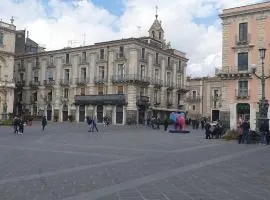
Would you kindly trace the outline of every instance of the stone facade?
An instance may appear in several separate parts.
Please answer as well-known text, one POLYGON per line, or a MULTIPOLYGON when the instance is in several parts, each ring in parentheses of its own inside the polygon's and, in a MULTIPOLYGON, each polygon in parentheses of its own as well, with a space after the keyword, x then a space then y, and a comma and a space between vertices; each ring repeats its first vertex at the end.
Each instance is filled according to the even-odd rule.
POLYGON ((14 91, 15 85, 13 79, 14 64, 15 42, 16 27, 13 24, 13 19, 12 19, 10 24, 0 21, 0 115, 1 113, 0 118, 4 120, 8 118, 8 113, 13 113, 14 91))
POLYGON ((184 104, 180 98, 187 92, 186 83, 186 75, 187 59, 185 53, 171 48, 170 44, 166 44, 164 38, 164 32, 161 26, 160 21, 156 18, 152 26, 149 30, 149 37, 132 38, 98 43, 88 46, 73 48, 65 48, 60 50, 26 54, 16 56, 15 68, 17 89, 16 98, 19 103, 16 107, 16 113, 20 114, 37 115, 46 115, 49 120, 57 119, 59 121, 66 121, 70 115, 77 121, 84 121, 86 116, 96 117, 99 123, 104 116, 108 116, 114 124, 139 123, 145 123, 145 120, 153 115, 164 119, 170 112, 175 111, 185 110, 184 104))
POLYGON ((187 80, 187 84, 189 88, 189 92, 187 93, 186 97, 188 116, 189 118, 194 119, 198 118, 205 117, 213 121, 215 121, 221 119, 221 113, 222 99, 221 101, 222 93, 222 84, 221 80, 217 77, 208 77, 192 78, 188 77, 187 80))
MULTIPOLYGON (((252 68, 256 67, 256 73, 261 77, 262 69, 262 63, 260 58, 258 48, 264 48, 268 49, 270 38, 270 27, 268 26, 270 22, 270 2, 261 3, 223 10, 223 12, 220 16, 223 25, 222 68, 218 74, 222 81, 222 103, 221 111, 230 117, 230 128, 236 128, 239 117, 249 119, 252 129, 255 129, 256 125, 256 116, 258 112, 258 103, 262 93, 261 83, 260 79, 253 75, 252 68)), ((267 50, 264 62, 266 76, 269 76, 269 70, 270 54, 267 50)), ((270 82, 267 79, 266 84, 266 99, 270 99, 270 91, 268 86, 270 82)))

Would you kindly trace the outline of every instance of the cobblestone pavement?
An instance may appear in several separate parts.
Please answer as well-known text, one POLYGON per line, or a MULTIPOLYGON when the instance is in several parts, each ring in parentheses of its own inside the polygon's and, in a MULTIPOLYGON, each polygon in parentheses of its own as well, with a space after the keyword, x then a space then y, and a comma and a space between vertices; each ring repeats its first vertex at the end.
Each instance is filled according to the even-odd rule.
POLYGON ((99 134, 87 132, 86 124, 64 123, 55 123, 49 124, 45 131, 41 131, 40 123, 25 128, 25 132, 22 136, 14 135, 10 127, 0 127, 0 200, 55 200, 59 199, 70 200, 184 200, 210 200, 214 199, 221 200, 235 199, 252 200, 269 200, 270 196, 269 190, 270 176, 270 147, 262 145, 239 145, 234 142, 229 142, 218 140, 206 140, 201 130, 193 130, 188 134, 170 134, 161 130, 155 130, 142 126, 115 126, 107 127, 99 126, 100 130, 99 134))

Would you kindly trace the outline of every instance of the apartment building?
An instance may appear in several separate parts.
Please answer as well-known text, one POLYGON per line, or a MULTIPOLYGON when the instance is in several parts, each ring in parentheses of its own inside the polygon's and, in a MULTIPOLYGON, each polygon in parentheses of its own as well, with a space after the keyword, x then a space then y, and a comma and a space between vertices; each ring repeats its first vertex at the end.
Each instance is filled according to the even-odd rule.
MULTIPOLYGON (((259 77, 262 73, 262 61, 261 61, 258 49, 263 48, 267 49, 264 62, 266 76, 269 76, 270 53, 269 49, 270 39, 270 2, 266 2, 256 4, 233 8, 223 10, 222 14, 219 15, 222 20, 223 32, 222 57, 222 68, 217 75, 222 79, 222 99, 223 103, 221 109, 224 114, 230 116, 230 128, 236 128, 238 119, 241 117, 250 120, 251 128, 255 130, 256 124, 256 117, 258 114, 259 108, 258 103, 262 94, 261 80, 252 74, 255 67, 259 77)), ((269 81, 267 78, 266 83, 266 99, 270 99, 269 81)))
MULTIPOLYGON (((215 77, 204 77, 192 78, 188 77, 187 80, 187 84, 189 87, 189 91, 186 95, 187 110, 188 114, 187 116, 192 119, 201 118, 201 117, 205 117, 212 121, 216 121, 220 119, 221 111, 220 109, 222 105, 222 83, 219 77, 213 76, 215 77)), ((225 123, 229 120, 226 117, 226 120, 222 122, 225 123)))
POLYGON ((15 112, 19 114, 40 115, 45 115, 50 120, 67 121, 69 116, 73 116, 76 121, 84 121, 86 116, 90 116, 97 117, 98 122, 102 122, 103 117, 107 116, 111 118, 113 124, 142 123, 149 117, 155 116, 163 118, 173 111, 181 111, 185 110, 184 103, 181 98, 187 93, 186 80, 186 69, 188 60, 185 53, 171 48, 170 43, 165 43, 164 36, 164 32, 160 22, 157 16, 149 30, 149 37, 132 38, 96 43, 94 45, 72 48, 66 48, 58 50, 42 52, 21 54, 16 56, 15 63, 16 85, 18 89, 16 94, 17 102, 21 102, 15 107, 15 112))
POLYGON ((0 24, 0 119, 4 120, 8 118, 8 113, 13 113, 14 91, 15 86, 13 76, 14 61, 15 47, 15 42, 16 28, 13 24, 13 17, 10 21, 10 23, 3 22, 1 19, 0 24))

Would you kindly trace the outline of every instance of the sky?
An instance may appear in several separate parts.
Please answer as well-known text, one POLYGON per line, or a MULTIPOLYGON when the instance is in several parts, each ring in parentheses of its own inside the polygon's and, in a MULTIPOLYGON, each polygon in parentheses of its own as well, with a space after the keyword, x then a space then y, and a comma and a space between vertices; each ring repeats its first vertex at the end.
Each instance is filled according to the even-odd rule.
POLYGON ((187 74, 194 77, 214 75, 215 68, 221 68, 222 32, 221 22, 218 16, 223 9, 238 6, 261 2, 261 0, 158 0, 0 0, 0 18, 4 21, 8 21, 13 15, 15 19, 14 23, 18 30, 25 29, 29 30, 29 37, 46 48, 47 50, 60 49, 69 46, 91 45, 93 43, 131 37, 147 36, 149 29, 155 18, 156 6, 158 6, 158 17, 162 22, 166 41, 171 43, 173 48, 186 52, 188 60, 187 74))

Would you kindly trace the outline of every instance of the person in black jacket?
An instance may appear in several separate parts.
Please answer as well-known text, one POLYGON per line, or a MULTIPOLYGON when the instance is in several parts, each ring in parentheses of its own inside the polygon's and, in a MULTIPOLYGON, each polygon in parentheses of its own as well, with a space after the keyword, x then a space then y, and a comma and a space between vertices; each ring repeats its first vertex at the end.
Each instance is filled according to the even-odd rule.
POLYGON ((263 122, 262 122, 260 127, 261 139, 261 144, 269 144, 269 137, 268 139, 269 133, 269 121, 267 120, 263 120, 263 122))
POLYGON ((210 138, 211 133, 211 129, 210 131, 211 126, 209 122, 208 121, 205 125, 205 131, 206 139, 210 139, 211 137, 210 138))
POLYGON ((45 127, 47 124, 47 120, 45 116, 43 116, 42 119, 42 129, 44 132, 45 127))

